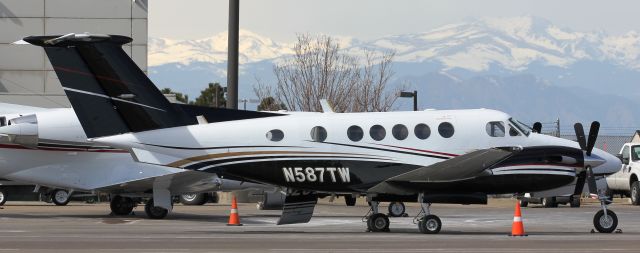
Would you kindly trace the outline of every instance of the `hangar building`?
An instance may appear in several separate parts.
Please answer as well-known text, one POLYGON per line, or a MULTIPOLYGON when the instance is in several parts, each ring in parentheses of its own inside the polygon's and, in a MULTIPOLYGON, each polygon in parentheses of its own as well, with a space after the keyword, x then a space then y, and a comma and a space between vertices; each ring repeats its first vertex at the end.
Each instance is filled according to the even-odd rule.
POLYGON ((45 107, 69 107, 70 105, 48 60, 42 48, 28 45, 12 45, 12 43, 26 36, 33 35, 51 35, 87 32, 101 34, 115 34, 133 37, 133 42, 125 46, 125 50, 146 73, 147 67, 147 0, 1 0, 0 8, 0 102, 45 107))

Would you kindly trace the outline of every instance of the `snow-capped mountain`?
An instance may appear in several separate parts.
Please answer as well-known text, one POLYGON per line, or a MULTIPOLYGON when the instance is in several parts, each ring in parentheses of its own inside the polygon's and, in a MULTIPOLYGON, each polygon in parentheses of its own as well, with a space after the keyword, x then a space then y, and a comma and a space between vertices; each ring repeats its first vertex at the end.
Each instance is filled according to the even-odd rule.
MULTIPOLYGON (((152 38, 149 39, 148 54, 149 66, 156 66, 171 63, 178 63, 187 65, 193 62, 224 63, 227 59, 227 32, 223 32, 208 38, 193 40, 179 40, 152 38)), ((277 43, 267 38, 246 30, 241 30, 239 34, 239 62, 242 64, 275 58, 292 53, 292 49, 291 45, 277 43)))
MULTIPOLYGON (((531 121, 562 117, 571 120, 586 120, 601 119, 611 121, 611 125, 640 126, 640 113, 630 108, 640 108, 640 88, 640 33, 633 31, 620 35, 609 35, 602 31, 586 32, 567 29, 540 18, 525 16, 506 18, 482 18, 445 26, 419 33, 386 36, 381 38, 365 41, 350 37, 334 37, 349 54, 361 54, 364 49, 395 52, 393 83, 409 82, 423 94, 429 94, 420 107, 447 108, 495 107, 506 111, 525 112, 531 121), (501 91, 481 95, 477 91, 497 89, 501 91), (553 99, 542 97, 546 92, 553 95, 553 99), (568 108, 560 113, 553 108, 568 108), (518 96, 508 92, 521 92, 518 96), (536 94, 529 97, 521 94, 536 94)), ((227 36, 225 32, 209 38, 179 41, 167 39, 149 39, 149 69, 151 78, 160 86, 187 93, 194 99, 208 82, 226 82, 227 36)), ((278 42, 243 29, 240 33, 240 97, 254 98, 252 88, 257 79, 269 84, 274 84, 273 65, 279 58, 291 55, 294 41, 278 42)))
MULTIPOLYGON (((576 32, 558 27, 546 20, 530 16, 509 18, 484 18, 462 23, 447 25, 422 33, 394 35, 370 41, 361 41, 351 38, 341 37, 337 38, 343 48, 356 55, 364 48, 376 50, 392 50, 396 52, 395 62, 413 62, 436 61, 442 63, 445 69, 458 68, 478 72, 487 71, 493 65, 512 71, 522 71, 535 62, 551 66, 566 68, 579 61, 608 61, 617 65, 640 71, 640 34, 634 31, 619 36, 609 36, 602 32, 576 32)), ((179 63, 187 65, 193 62, 221 63, 226 61, 227 33, 223 32, 212 37, 196 40, 177 40, 151 38, 149 44, 149 66, 155 66, 170 63, 179 63)), ((291 54, 293 42, 279 43, 265 37, 246 30, 240 30, 240 63, 248 63, 272 59, 291 54)))

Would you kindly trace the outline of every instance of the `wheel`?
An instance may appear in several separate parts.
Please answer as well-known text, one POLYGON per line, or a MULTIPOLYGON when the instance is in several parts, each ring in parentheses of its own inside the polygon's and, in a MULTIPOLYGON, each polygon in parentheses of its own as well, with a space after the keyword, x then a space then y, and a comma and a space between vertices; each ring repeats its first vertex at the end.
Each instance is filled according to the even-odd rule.
POLYGON ((542 199, 542 205, 546 208, 550 208, 557 207, 557 204, 555 200, 555 197, 546 197, 542 199))
POLYGON ((404 216, 406 209, 406 208, 403 202, 391 202, 388 207, 388 210, 389 216, 394 217, 400 217, 404 216))
POLYGON ((135 206, 135 205, 132 199, 127 197, 123 197, 118 195, 111 200, 110 204, 110 208, 113 214, 118 215, 126 215, 130 214, 135 206))
POLYGON ((418 224, 420 232, 426 234, 435 234, 439 233, 442 227, 442 223, 438 216, 434 215, 428 215, 420 219, 420 220, 418 224))
POLYGON ((522 200, 520 202, 520 207, 527 207, 529 203, 528 201, 522 200))
POLYGON ((618 219, 616 215, 613 211, 609 210, 607 210, 607 217, 605 218, 604 214, 604 210, 600 210, 594 215, 594 219, 593 222, 595 227, 598 232, 603 233, 612 233, 616 228, 618 223, 618 219))
POLYGON ((180 196, 180 202, 184 205, 204 205, 207 201, 207 193, 192 193, 188 194, 184 194, 180 196))
POLYGON ((368 229, 373 232, 388 232, 389 230, 389 226, 390 222, 388 218, 385 214, 380 213, 376 213, 369 216, 367 220, 368 229))
POLYGON ((579 208, 581 205, 581 200, 579 196, 577 194, 576 196, 572 196, 570 200, 570 207, 575 208, 579 208))
POLYGON ((631 202, 634 205, 640 205, 640 182, 638 181, 632 182, 630 194, 631 202))
POLYGON ((145 205, 145 212, 149 218, 154 219, 162 219, 166 217, 168 213, 168 210, 164 208, 160 207, 153 206, 153 199, 149 199, 145 205))
POLYGON ((7 196, 6 192, 2 189, 0 189, 0 206, 4 205, 5 204, 7 200, 7 196))
POLYGON ((55 189, 51 195, 52 197, 52 199, 51 199, 54 204, 58 206, 64 206, 68 204, 70 200, 70 194, 66 191, 61 189, 57 189, 56 191, 55 189))
POLYGON ((356 202, 357 199, 354 197, 350 195, 345 195, 344 197, 345 201, 345 204, 348 206, 355 206, 356 202))

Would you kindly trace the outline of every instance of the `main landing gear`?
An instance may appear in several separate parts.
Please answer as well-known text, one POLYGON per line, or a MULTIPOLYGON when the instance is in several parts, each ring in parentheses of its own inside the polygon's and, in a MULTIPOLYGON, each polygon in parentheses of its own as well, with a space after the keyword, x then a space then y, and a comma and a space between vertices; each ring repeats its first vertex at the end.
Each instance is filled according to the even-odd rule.
POLYGON ((435 234, 439 233, 442 227, 442 223, 439 217, 435 215, 430 214, 430 209, 431 203, 421 203, 421 211, 413 221, 418 224, 419 231, 424 234, 435 234))
POLYGON ((379 201, 370 201, 369 203, 371 207, 369 214, 366 218, 367 226, 367 232, 390 232, 389 228, 390 222, 388 216, 382 213, 378 212, 379 205, 379 201))
MULTIPOLYGON (((425 234, 438 234, 442 227, 442 223, 439 217, 430 213, 430 209, 431 203, 424 203, 422 194, 420 194, 419 199, 421 203, 421 212, 414 219, 414 223, 418 225, 419 231, 425 234)), ((369 211, 362 221, 367 221, 367 232, 389 232, 390 221, 387 215, 379 212, 379 202, 370 200, 369 203, 371 207, 369 211)))

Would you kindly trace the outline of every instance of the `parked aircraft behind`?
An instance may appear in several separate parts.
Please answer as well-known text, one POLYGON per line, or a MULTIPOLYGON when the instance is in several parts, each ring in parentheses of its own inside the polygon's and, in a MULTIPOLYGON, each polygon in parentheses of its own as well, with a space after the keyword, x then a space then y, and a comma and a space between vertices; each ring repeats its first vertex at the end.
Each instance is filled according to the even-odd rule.
MULTIPOLYGON (((319 194, 326 192, 353 193, 366 192, 372 210, 366 222, 370 231, 388 231, 389 221, 386 215, 378 212, 379 201, 416 201, 422 204, 418 228, 422 233, 438 233, 443 225, 438 217, 430 213, 431 203, 487 204, 487 194, 523 193, 548 190, 570 184, 577 180, 576 192, 581 191, 586 180, 592 193, 596 194, 595 177, 613 173, 621 168, 620 159, 594 147, 599 127, 597 122, 593 123, 587 140, 582 125, 575 125, 579 143, 531 132, 506 113, 488 109, 465 110, 433 110, 414 112, 338 113, 297 113, 224 121, 207 124, 193 124, 184 111, 171 105, 122 49, 121 45, 131 42, 129 37, 110 35, 70 34, 62 36, 28 36, 24 41, 44 48, 87 135, 93 142, 128 150, 138 162, 235 177, 279 186, 287 193, 284 210, 278 224, 309 222, 319 194)), ((607 207, 604 195, 599 195, 602 209, 594 216, 594 225, 599 232, 611 232, 617 227, 617 216, 607 207)), ((170 208, 165 188, 159 186, 154 189, 154 206, 170 208)))
MULTIPOLYGON (((171 196, 189 193, 212 191, 227 191, 251 188, 272 188, 263 185, 220 178, 214 174, 135 162, 128 151, 88 142, 83 130, 72 108, 60 108, 52 109, 29 107, 0 103, 0 110, 8 113, 0 115, 0 177, 16 181, 27 182, 55 189, 51 194, 54 202, 66 202, 74 192, 100 192, 112 194, 111 209, 114 214, 122 215, 130 213, 135 206, 133 198, 140 197, 149 197, 154 184, 166 185, 171 196)), ((145 211, 150 218, 162 218, 167 214, 166 210, 156 210, 147 205, 145 211)))

